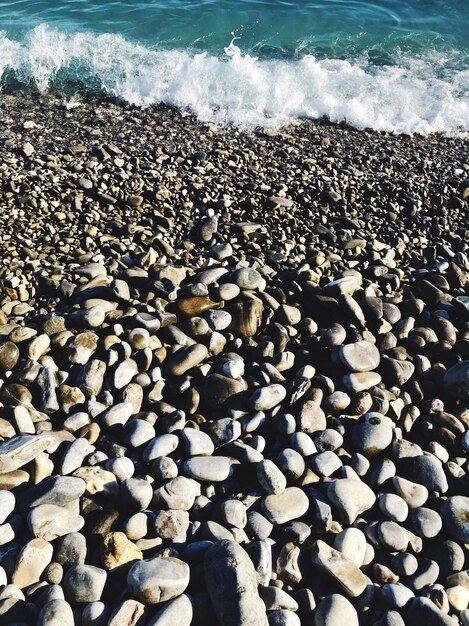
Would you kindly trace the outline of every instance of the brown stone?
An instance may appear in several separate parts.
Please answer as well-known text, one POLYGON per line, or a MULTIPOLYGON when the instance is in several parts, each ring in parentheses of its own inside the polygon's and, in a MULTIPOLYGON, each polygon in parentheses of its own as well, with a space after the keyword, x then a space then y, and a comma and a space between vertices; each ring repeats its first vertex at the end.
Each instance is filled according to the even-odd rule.
POLYGON ((143 555, 139 548, 132 542, 131 542, 123 532, 109 532, 104 538, 103 542, 102 561, 105 569, 109 571, 126 563, 132 562, 143 558, 143 555))

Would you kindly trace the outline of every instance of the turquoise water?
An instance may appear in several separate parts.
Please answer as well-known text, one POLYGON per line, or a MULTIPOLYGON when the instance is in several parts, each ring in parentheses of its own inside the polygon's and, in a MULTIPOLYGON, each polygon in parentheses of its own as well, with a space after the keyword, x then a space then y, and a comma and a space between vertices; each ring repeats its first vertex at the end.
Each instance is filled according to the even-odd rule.
POLYGON ((163 101, 216 123, 233 123, 252 128, 256 126, 277 127, 296 118, 325 116, 334 121, 345 121, 357 127, 408 133, 438 131, 453 135, 469 132, 469 2, 465 0, 382 0, 374 2, 347 0, 270 0, 119 0, 15 0, 0 3, 0 72, 4 89, 19 81, 43 90, 64 86, 74 89, 100 89, 143 107, 163 101))

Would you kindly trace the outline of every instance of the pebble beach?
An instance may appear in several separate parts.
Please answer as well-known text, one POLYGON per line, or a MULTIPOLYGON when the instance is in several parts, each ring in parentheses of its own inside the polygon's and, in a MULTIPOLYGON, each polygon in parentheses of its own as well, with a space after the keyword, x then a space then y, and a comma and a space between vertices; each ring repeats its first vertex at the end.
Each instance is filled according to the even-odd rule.
POLYGON ((467 140, 436 135, 397 135, 308 120, 276 130, 246 131, 199 121, 168 107, 137 108, 113 99, 14 93, 0 98, 0 625, 41 626, 409 626, 423 622, 438 626, 469 625, 469 220, 469 164, 467 140))

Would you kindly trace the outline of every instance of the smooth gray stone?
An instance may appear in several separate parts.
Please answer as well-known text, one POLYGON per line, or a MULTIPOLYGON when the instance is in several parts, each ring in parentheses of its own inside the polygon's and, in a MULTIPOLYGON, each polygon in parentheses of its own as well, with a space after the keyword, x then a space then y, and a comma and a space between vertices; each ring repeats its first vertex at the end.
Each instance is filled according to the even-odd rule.
POLYGON ((189 456, 208 456, 214 453, 214 445, 209 435, 202 431, 191 428, 184 428, 180 433, 184 448, 185 453, 189 456))
POLYGON ((409 512, 407 503, 401 497, 391 493, 385 493, 379 497, 378 502, 380 509, 384 515, 393 521, 402 522, 406 520, 409 512))
POLYGON ((331 482, 327 490, 327 497, 339 511, 340 515, 346 523, 352 524, 360 514, 366 511, 372 507, 376 501, 376 497, 373 491, 363 482, 359 480, 349 479, 341 479, 331 482))
POLYGON ((111 615, 108 622, 106 622, 106 626, 138 626, 141 622, 145 623, 144 615, 145 605, 133 599, 128 599, 121 602, 117 606, 111 615))
POLYGON ((456 541, 463 543, 469 543, 469 497, 460 495, 448 498, 443 504, 441 510, 441 514, 445 531, 456 541))
POLYGON ((418 566, 418 562, 416 558, 413 554, 407 553, 401 553, 396 555, 392 558, 391 565, 392 570, 396 572, 400 576, 410 576, 414 574, 417 570, 418 566))
POLYGON ((83 564, 71 567, 65 574, 62 583, 66 598, 72 603, 91 602, 100 601, 107 578, 107 572, 103 569, 90 565, 83 564))
POLYGON ((296 451, 290 448, 285 448, 276 456, 276 464, 288 480, 292 481, 296 480, 302 476, 305 470, 305 462, 302 456, 296 451))
POLYGON ((84 564, 87 553, 87 545, 85 536, 83 534, 76 532, 72 532, 62 537, 59 541, 56 550, 55 560, 62 565, 65 570, 73 566, 84 564))
POLYGON ((50 367, 42 367, 42 368, 36 380, 36 382, 40 390, 39 410, 49 415, 58 411, 60 407, 58 401, 56 390, 57 386, 57 381, 55 372, 50 367))
POLYGON ((183 466, 183 470, 186 475, 191 478, 199 481, 216 482, 222 482, 230 477, 233 471, 231 458, 223 456, 201 456, 197 457, 193 457, 184 462, 183 466))
POLYGON ((10 491, 4 490, 0 490, 0 524, 4 523, 14 510, 16 501, 14 494, 10 491))
POLYGON ((90 602, 84 606, 81 617, 82 621, 82 626, 107 626, 111 612, 109 607, 104 603, 100 601, 90 602))
POLYGON ((161 435, 149 441, 144 450, 143 455, 144 461, 148 463, 157 458, 169 456, 175 450, 179 444, 179 438, 174 434, 167 434, 161 435))
POLYGON ((240 500, 230 499, 220 503, 220 514, 221 522, 228 527, 242 528, 246 527, 247 519, 246 507, 240 500))
POLYGON ((458 622, 438 608, 430 599, 421 597, 411 599, 406 607, 404 618, 406 623, 411 624, 423 623, 427 626, 457 626, 458 622))
POLYGON ((329 477, 342 467, 342 461, 334 451, 324 451, 313 456, 311 463, 311 468, 315 473, 325 477, 329 477))
POLYGON ((120 435, 124 443, 125 444, 132 448, 138 448, 146 444, 151 440, 155 438, 156 433, 154 427, 143 419, 133 419, 126 423, 123 428, 120 435))
POLYGON ((371 412, 362 416, 359 421, 352 429, 352 440, 356 450, 369 458, 384 450, 391 444, 393 437, 393 429, 391 420, 388 418, 375 412, 371 412))
POLYGON ((131 593, 135 598, 144 604, 154 604, 175 598, 183 593, 189 584, 190 571, 188 565, 181 560, 173 557, 157 557, 155 558, 139 561, 133 565, 129 571, 127 578, 127 583, 131 593))
POLYGON ((192 600, 189 595, 185 594, 182 595, 166 603, 164 607, 157 611, 153 618, 149 621, 147 626, 190 626, 192 622, 194 611, 192 600))
POLYGON ((309 502, 308 498, 302 490, 296 487, 288 487, 285 491, 279 494, 274 494, 264 497, 262 501, 262 510, 267 519, 274 524, 283 524, 303 516, 309 510, 309 502))
POLYGON ((424 538, 431 538, 438 535, 442 528, 442 520, 439 514, 431 509, 425 507, 421 507, 411 512, 411 519, 413 528, 416 534, 424 538))
POLYGON ((274 462, 269 459, 264 459, 257 464, 257 469, 256 469, 258 481, 263 489, 269 494, 278 494, 283 492, 288 484, 285 476, 274 462))
POLYGON ((153 497, 153 486, 147 481, 140 478, 130 478, 125 480, 120 484, 119 491, 119 496, 127 512, 135 512, 142 511, 148 508, 153 497))
POLYGON ((77 514, 60 506, 48 504, 44 504, 31 509, 28 515, 28 524, 31 531, 35 537, 44 539, 47 541, 52 541, 71 532, 77 532, 84 526, 84 518, 77 514))
POLYGON ((469 359, 453 366, 446 371, 443 381, 445 390, 452 396, 456 398, 465 399, 469 398, 469 359))
POLYGON ((273 525, 265 516, 260 513, 256 511, 248 510, 247 517, 247 522, 246 531, 250 537, 259 540, 267 539, 270 535, 273 529, 273 525))
POLYGON ((403 475, 410 480, 423 485, 430 491, 435 491, 441 494, 445 493, 448 489, 448 482, 441 462, 434 456, 421 455, 416 457, 404 458, 398 461, 398 475, 403 475))
POLYGON ((21 496, 19 500, 21 509, 24 510, 44 504, 50 504, 58 506, 62 506, 79 498, 84 494, 86 486, 85 481, 80 478, 68 476, 53 476, 26 490, 21 496))
POLYGON ((225 540, 216 543, 206 551, 204 560, 206 584, 214 610, 221 626, 267 626, 268 622, 264 605, 258 593, 256 572, 252 562, 245 550, 234 541, 225 540))
POLYGON ((194 503, 195 499, 201 492, 201 488, 199 483, 192 479, 181 476, 178 476, 170 480, 162 487, 154 491, 152 503, 152 507, 160 508, 186 510, 190 510, 194 503))
POLYGON ((391 583, 392 584, 385 584, 381 590, 381 595, 390 608, 397 609, 404 607, 410 599, 415 597, 411 589, 404 585, 391 583))
POLYGON ((358 614, 356 610, 349 600, 340 594, 332 594, 323 598, 319 604, 315 614, 314 622, 315 626, 359 626, 358 614))
POLYGON ((174 540, 185 535, 189 526, 189 515, 186 511, 176 510, 170 510, 168 511, 161 511, 155 515, 153 522, 156 534, 164 539, 169 539, 174 540))
POLYGON ((392 552, 402 552, 406 550, 409 542, 409 536, 406 530, 396 523, 392 521, 386 521, 378 524, 378 536, 380 541, 386 549, 392 552))
POLYGON ((209 422, 204 425, 205 430, 212 440, 216 448, 235 440, 236 440, 242 435, 242 427, 240 422, 231 418, 222 418, 213 422, 209 422))
POLYGON ((259 587, 259 594, 265 604, 266 610, 271 611, 280 609, 284 609, 292 611, 297 611, 299 607, 298 602, 290 595, 282 589, 272 586, 265 586, 263 587, 259 587))
POLYGON ((357 341, 359 342, 344 345, 339 348, 339 356, 342 362, 349 371, 354 372, 365 372, 372 371, 377 368, 380 362, 380 353, 376 346, 366 341, 357 341))
POLYGON ((232 273, 230 277, 230 281, 238 286, 242 290, 253 290, 257 289, 262 279, 261 275, 258 271, 253 268, 242 268, 232 273))
POLYGON ((299 617, 293 612, 289 610, 279 609, 272 612, 268 614, 268 620, 269 626, 301 626, 301 621, 299 617))
POLYGON ((64 600, 56 599, 50 601, 45 604, 38 616, 37 626, 76 626, 72 609, 69 603, 64 600))
POLYGON ((439 568, 437 563, 433 560, 424 558, 420 560, 418 569, 414 575, 408 579, 409 585, 417 592, 433 584, 437 581, 439 574, 439 568))
POLYGON ((285 387, 279 384, 274 384, 256 389, 250 398, 251 407, 256 411, 267 411, 279 405, 285 398, 287 393, 285 387))

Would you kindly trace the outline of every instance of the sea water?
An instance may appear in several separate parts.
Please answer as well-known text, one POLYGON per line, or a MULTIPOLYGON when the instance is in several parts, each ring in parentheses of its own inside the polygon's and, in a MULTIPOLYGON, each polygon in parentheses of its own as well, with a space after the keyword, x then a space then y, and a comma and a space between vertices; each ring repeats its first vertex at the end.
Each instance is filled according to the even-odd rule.
POLYGON ((204 120, 221 124, 232 123, 245 128, 279 128, 282 124, 306 118, 324 118, 358 127, 402 133, 440 132, 457 137, 469 132, 469 0, 143 0, 0 0, 0 88, 4 91, 26 87, 44 91, 61 89, 73 93, 102 91, 139 106, 167 103, 204 120))

